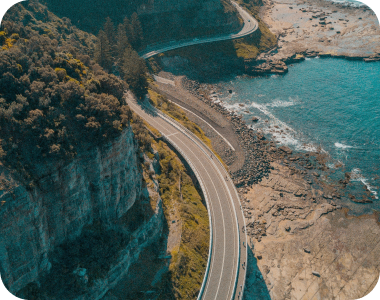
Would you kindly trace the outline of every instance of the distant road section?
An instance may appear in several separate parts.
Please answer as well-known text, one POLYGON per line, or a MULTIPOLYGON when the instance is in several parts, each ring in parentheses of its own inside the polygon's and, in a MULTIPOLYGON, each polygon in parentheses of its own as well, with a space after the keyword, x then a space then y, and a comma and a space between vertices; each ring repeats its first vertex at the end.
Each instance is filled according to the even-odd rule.
POLYGON ((244 26, 240 32, 233 34, 229 34, 211 37, 200 38, 196 38, 189 40, 174 41, 167 43, 148 46, 145 50, 139 53, 140 57, 147 59, 161 53, 180 48, 194 45, 215 42, 219 41, 230 40, 240 38, 248 35, 252 33, 257 30, 259 26, 257 20, 254 18, 245 10, 234 1, 231 0, 231 3, 235 6, 244 22, 244 26))

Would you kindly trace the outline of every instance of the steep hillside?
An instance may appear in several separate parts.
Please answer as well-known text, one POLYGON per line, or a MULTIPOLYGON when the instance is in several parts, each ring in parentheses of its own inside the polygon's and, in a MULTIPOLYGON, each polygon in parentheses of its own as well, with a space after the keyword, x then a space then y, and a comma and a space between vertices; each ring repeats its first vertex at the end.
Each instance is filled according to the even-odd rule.
POLYGON ((0 271, 2 280, 10 292, 24 299, 107 299, 106 294, 117 287, 128 274, 131 266, 141 261, 140 254, 148 248, 152 250, 152 259, 160 264, 162 251, 165 255, 167 235, 174 235, 167 228, 172 221, 181 218, 184 225, 183 235, 187 240, 176 240, 172 263, 162 282, 146 283, 149 291, 156 285, 165 289, 167 299, 179 299, 181 290, 189 291, 195 300, 201 283, 208 251, 208 224, 207 211, 200 195, 186 169, 176 155, 163 143, 154 141, 142 121, 133 115, 123 98, 123 93, 127 90, 144 92, 137 88, 142 80, 146 83, 145 66, 129 46, 115 41, 116 47, 109 45, 108 37, 103 40, 78 29, 68 18, 59 18, 36 0, 18 4, 8 11, 0 26, 0 220, 0 271), (174 274, 187 270, 181 277, 190 283, 181 288, 174 274), (167 183, 183 185, 180 199, 172 187, 168 190, 167 183), (204 234, 197 239, 189 239, 200 227, 204 234), (111 63, 104 69, 95 60, 102 64, 105 58, 111 58, 111 63), (172 216, 171 211, 174 206, 181 215, 172 216), (113 52, 104 51, 104 42, 113 52), (111 57, 115 53, 121 57, 111 57))
POLYGON ((110 17, 116 25, 122 23, 125 17, 131 19, 132 13, 137 13, 143 28, 143 42, 141 49, 146 45, 159 41, 169 40, 183 38, 188 38, 194 36, 214 34, 225 32, 237 31, 241 25, 236 11, 228 0, 209 0, 205 1, 197 0, 136 0, 123 4, 123 2, 116 0, 107 1, 103 0, 85 0, 80 2, 73 0, 64 1, 52 0, 45 0, 48 7, 54 12, 60 16, 70 18, 75 25, 82 29, 96 34, 99 30, 107 17, 110 17))

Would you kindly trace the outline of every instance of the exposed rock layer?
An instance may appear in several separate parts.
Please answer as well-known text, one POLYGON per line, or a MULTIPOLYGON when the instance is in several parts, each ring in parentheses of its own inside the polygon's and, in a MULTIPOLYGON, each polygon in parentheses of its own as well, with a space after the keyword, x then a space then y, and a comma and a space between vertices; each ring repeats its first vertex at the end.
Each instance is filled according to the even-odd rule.
MULTIPOLYGON (((63 243, 74 240, 80 236, 83 228, 95 221, 103 223, 107 227, 130 235, 130 230, 122 226, 123 217, 136 202, 149 200, 149 191, 144 187, 139 158, 132 131, 128 129, 111 144, 79 154, 75 160, 65 166, 40 166, 36 174, 39 178, 37 188, 29 190, 15 181, 5 169, 1 170, 2 182, 9 182, 10 189, 0 191, 1 206, 0 208, 1 230, 0 249, 0 269, 3 281, 11 292, 15 293, 31 282, 39 283, 39 279, 50 272, 52 264, 51 257, 55 248, 63 243)), ((98 282, 78 299, 97 299, 126 272, 130 264, 136 259, 142 247, 151 241, 162 232, 163 218, 160 196, 156 193, 156 201, 149 219, 145 220, 140 227, 134 230, 127 247, 119 252, 114 265, 110 266, 106 279, 98 282)))

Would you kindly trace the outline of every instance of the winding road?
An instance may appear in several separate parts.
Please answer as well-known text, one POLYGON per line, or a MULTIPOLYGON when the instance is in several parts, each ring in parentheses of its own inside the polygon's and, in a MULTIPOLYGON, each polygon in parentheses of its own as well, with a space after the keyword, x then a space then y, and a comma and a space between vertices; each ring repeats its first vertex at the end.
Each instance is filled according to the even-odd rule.
POLYGON ((235 7, 239 13, 244 22, 243 28, 237 33, 223 35, 211 37, 199 38, 195 38, 190 40, 174 41, 167 43, 148 46, 145 50, 139 53, 140 57, 147 59, 161 53, 180 48, 194 45, 214 42, 228 40, 237 39, 251 34, 258 29, 259 25, 256 19, 252 17, 252 15, 245 10, 234 1, 231 0, 231 2, 235 7))
POLYGON ((206 272, 198 300, 222 300, 241 299, 245 278, 245 264, 247 260, 246 237, 242 229, 244 225, 244 220, 240 205, 240 201, 234 185, 226 170, 210 149, 194 135, 181 125, 153 107, 147 101, 143 104, 137 102, 135 98, 129 93, 125 98, 131 109, 162 134, 164 139, 172 145, 178 151, 191 167, 197 177, 202 189, 206 202, 210 220, 210 249, 206 272))
MULTIPOLYGON (((206 271, 200 292, 197 300, 242 300, 246 275, 247 249, 247 238, 244 231, 245 223, 240 201, 235 187, 226 170, 210 149, 192 133, 177 122, 150 105, 148 101, 138 103, 132 94, 126 94, 126 100, 131 109, 161 133, 164 139, 178 151, 187 162, 195 174, 203 192, 209 214, 210 226, 210 244, 208 260, 206 271)), ((231 2, 236 8, 244 22, 243 28, 237 33, 204 38, 197 38, 190 40, 175 41, 164 44, 152 45, 139 54, 142 58, 147 59, 160 53, 175 49, 194 45, 241 38, 250 34, 257 30, 259 26, 257 20, 235 2, 231 0, 231 2)))

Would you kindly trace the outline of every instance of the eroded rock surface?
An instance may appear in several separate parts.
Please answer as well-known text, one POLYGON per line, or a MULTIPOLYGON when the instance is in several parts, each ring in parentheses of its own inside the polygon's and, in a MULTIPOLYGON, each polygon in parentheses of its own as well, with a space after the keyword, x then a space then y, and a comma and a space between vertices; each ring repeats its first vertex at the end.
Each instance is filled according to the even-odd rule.
MULTIPOLYGON (((0 246, 0 261, 2 280, 11 292, 15 293, 32 283, 39 287, 51 272, 66 273, 69 280, 82 273, 83 280, 79 280, 79 299, 99 299, 128 271, 128 267, 136 260, 143 247, 152 242, 161 234, 163 223, 162 205, 157 183, 150 190, 143 183, 141 164, 143 157, 139 156, 131 128, 125 131, 118 139, 102 148, 95 148, 79 154, 77 158, 67 165, 59 166, 52 165, 48 168, 44 166, 37 170, 39 179, 35 188, 28 190, 18 182, 1 166, 2 181, 9 182, 8 189, 0 191, 1 208, 0 206, 1 231, 0 246), (101 266, 101 275, 87 278, 80 261, 78 266, 65 270, 59 262, 64 261, 62 252, 66 245, 73 245, 83 250, 80 239, 96 237, 97 228, 83 229, 95 223, 102 223, 104 232, 99 235, 103 238, 109 232, 110 243, 117 243, 111 239, 117 237, 125 239, 125 243, 118 244, 113 256, 107 258, 111 265, 101 266), (133 224, 129 221, 137 216, 144 216, 133 224)), ((61 300, 64 294, 67 299, 71 298, 62 291, 61 300)), ((59 295, 59 286, 53 287, 59 295)), ((107 255, 105 252, 98 255, 107 255)), ((99 270, 93 270, 94 274, 99 270)))
POLYGON ((256 297, 263 299, 354 299, 362 297, 371 291, 376 284, 379 276, 380 228, 376 216, 354 217, 347 217, 346 212, 327 197, 323 197, 323 191, 314 188, 298 174, 292 174, 288 167, 274 163, 274 169, 268 178, 264 178, 261 183, 255 184, 246 194, 242 196, 244 213, 246 218, 247 232, 250 242, 250 247, 248 251, 252 253, 248 263, 248 276, 245 294, 245 299, 252 299, 256 297))

